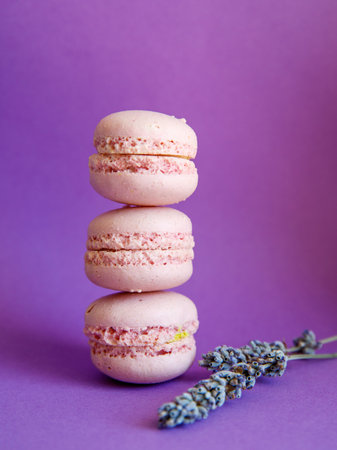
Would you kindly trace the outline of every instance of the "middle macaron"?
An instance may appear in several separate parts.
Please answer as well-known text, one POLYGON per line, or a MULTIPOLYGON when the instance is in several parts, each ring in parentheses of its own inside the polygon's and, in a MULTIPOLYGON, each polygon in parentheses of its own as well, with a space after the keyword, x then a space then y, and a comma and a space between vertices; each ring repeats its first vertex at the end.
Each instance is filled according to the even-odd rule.
POLYGON ((95 218, 89 225, 88 231, 87 250, 85 257, 85 270, 88 277, 93 283, 109 289, 132 292, 151 291, 170 289, 183 284, 191 277, 193 269, 192 265, 194 241, 192 234, 192 225, 190 219, 180 211, 166 207, 126 207, 107 212, 95 218))

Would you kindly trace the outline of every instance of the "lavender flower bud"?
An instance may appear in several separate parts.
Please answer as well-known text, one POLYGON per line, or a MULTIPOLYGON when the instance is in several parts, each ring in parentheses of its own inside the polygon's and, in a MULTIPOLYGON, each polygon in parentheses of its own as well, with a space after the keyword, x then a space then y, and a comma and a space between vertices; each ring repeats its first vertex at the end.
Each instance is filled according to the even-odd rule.
POLYGON ((257 340, 252 340, 251 342, 250 340, 250 345, 247 345, 241 348, 246 357, 248 361, 253 358, 264 355, 264 354, 272 352, 274 350, 280 350, 284 352, 286 351, 286 348, 284 344, 280 341, 271 342, 271 343, 264 342, 257 340))
POLYGON ((214 373, 210 378, 220 383, 226 382, 225 387, 226 395, 226 399, 230 399, 241 398, 242 390, 245 386, 245 377, 239 373, 231 372, 233 371, 224 370, 214 373))
POLYGON ((188 391, 192 396, 195 402, 199 405, 204 406, 208 410, 212 410, 223 405, 226 399, 226 381, 219 382, 218 380, 213 380, 212 377, 210 379, 202 380, 196 384, 193 388, 188 389, 188 391))
POLYGON ((224 345, 224 346, 215 347, 214 351, 203 354, 203 360, 199 361, 199 365, 213 371, 228 370, 235 364, 242 362, 246 362, 246 358, 241 349, 237 349, 224 345))
POLYGON ((297 353, 308 354, 314 354, 316 350, 321 348, 322 344, 318 341, 317 342, 315 334, 313 331, 309 330, 305 330, 300 337, 297 338, 293 340, 294 346, 296 347, 296 351, 297 353))
POLYGON ((279 376, 283 375, 287 366, 288 357, 286 356, 284 352, 280 350, 276 350, 262 356, 256 359, 256 361, 262 374, 262 375, 270 377, 279 376))
POLYGON ((258 364, 257 364, 240 363, 233 366, 232 365, 231 371, 242 374, 245 378, 245 382, 244 389, 251 389, 254 387, 256 382, 256 378, 260 377, 262 374, 261 372, 258 364))
POLYGON ((170 402, 163 405, 159 408, 159 427, 164 428, 162 427, 170 428, 184 423, 185 424, 192 423, 202 418, 207 418, 208 412, 205 408, 201 408, 197 406, 192 397, 189 393, 185 393, 180 396, 176 397, 174 402, 170 402))

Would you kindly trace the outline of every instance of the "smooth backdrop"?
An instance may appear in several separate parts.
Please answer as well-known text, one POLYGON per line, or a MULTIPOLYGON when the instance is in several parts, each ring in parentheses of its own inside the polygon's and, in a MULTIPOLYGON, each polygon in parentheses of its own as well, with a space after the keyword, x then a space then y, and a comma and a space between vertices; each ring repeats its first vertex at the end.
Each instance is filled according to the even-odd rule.
MULTIPOLYGON (((199 149, 196 161, 201 181, 193 197, 176 206, 192 218, 196 243, 194 274, 190 281, 176 290, 191 297, 199 309, 198 356, 220 344, 239 346, 254 338, 265 340, 284 339, 289 343, 306 328, 312 328, 320 339, 337 333, 337 186, 337 4, 335 0, 155 0, 24 0, 1 1, 1 106, 1 246, 0 445, 2 449, 169 449, 178 448, 249 449, 334 449, 336 444, 337 361, 292 362, 281 379, 259 381, 253 391, 211 413, 207 420, 188 427, 167 431, 156 430, 156 409, 163 403, 171 400, 208 374, 196 364, 180 379, 154 386, 134 386, 108 380, 91 365, 86 340, 82 333, 84 312, 89 302, 109 292, 93 285, 84 276, 83 263, 87 225, 95 216, 118 205, 100 197, 89 185, 87 168, 95 125, 108 113, 128 109, 147 109, 186 118, 198 135, 199 149)), ((327 352, 337 348, 331 343, 327 352)))

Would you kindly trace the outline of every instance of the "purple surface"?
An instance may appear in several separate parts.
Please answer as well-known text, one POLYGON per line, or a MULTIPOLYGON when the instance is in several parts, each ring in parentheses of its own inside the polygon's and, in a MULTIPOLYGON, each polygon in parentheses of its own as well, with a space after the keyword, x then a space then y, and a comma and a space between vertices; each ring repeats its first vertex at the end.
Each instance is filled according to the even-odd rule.
POLYGON ((99 197, 88 184, 87 158, 93 152, 92 133, 101 116, 124 109, 150 109, 186 118, 199 135, 198 167, 201 181, 195 194, 178 207, 192 218, 197 245, 194 276, 178 290, 192 298, 198 306, 201 324, 198 334, 198 357, 218 344, 242 345, 252 338, 268 340, 284 338, 289 342, 308 326, 321 338, 337 333, 337 235, 337 126, 337 3, 333 0, 239 1, 105 1, 85 2, 77 0, 29 1, 2 1, 1 114, 2 157, 1 196, 1 319, 0 448, 21 449, 138 448, 142 449, 203 448, 223 449, 225 444, 235 449, 333 449, 336 441, 336 361, 293 362, 282 379, 260 381, 254 389, 193 426, 167 431, 156 430, 156 409, 207 375, 196 363, 182 378, 157 386, 133 386, 115 382, 101 375, 90 363, 86 340, 82 334, 85 306, 108 291, 89 284, 82 268, 87 226, 92 217, 117 205, 99 197))

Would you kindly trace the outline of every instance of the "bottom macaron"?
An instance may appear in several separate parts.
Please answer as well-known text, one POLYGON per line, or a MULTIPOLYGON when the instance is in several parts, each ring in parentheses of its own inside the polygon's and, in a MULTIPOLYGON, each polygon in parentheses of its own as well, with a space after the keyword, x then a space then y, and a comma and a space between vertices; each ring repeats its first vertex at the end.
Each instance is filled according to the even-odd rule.
POLYGON ((173 292, 151 292, 140 294, 121 293, 105 296, 91 304, 86 311, 84 332, 89 339, 92 363, 101 371, 107 375, 118 380, 133 383, 156 383, 166 381, 183 374, 191 365, 195 357, 196 348, 193 336, 198 327, 198 321, 196 308, 193 302, 183 295, 173 292))

